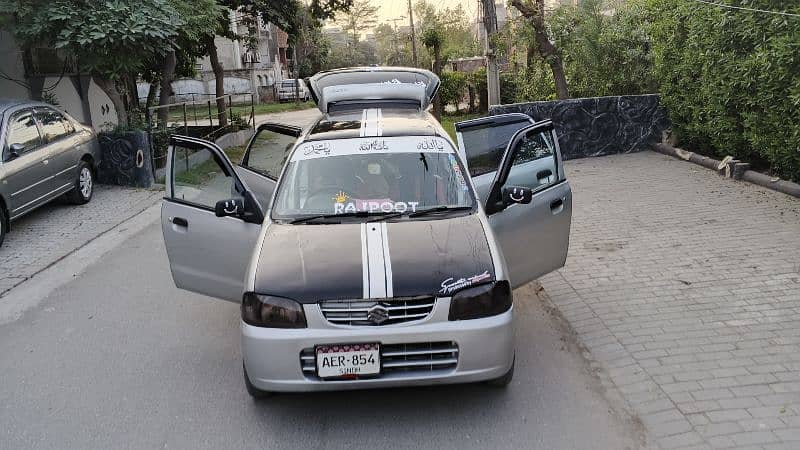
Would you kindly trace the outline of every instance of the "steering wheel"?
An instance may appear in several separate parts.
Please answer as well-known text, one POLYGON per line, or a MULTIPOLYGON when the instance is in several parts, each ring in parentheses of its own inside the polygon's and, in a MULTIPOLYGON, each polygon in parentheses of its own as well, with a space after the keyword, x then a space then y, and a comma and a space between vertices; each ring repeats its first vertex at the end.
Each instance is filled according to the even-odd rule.
POLYGON ((305 203, 305 208, 324 211, 332 210, 335 202, 334 198, 342 189, 338 187, 330 186, 325 186, 317 189, 310 193, 305 203))

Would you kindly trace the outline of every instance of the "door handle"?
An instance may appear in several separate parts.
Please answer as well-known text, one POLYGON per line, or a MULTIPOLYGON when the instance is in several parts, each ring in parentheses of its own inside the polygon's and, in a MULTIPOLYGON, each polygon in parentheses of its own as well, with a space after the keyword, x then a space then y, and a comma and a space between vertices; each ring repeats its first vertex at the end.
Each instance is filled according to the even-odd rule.
POLYGON ((560 199, 553 200, 550 204, 551 213, 556 214, 560 213, 563 209, 564 205, 564 203, 563 199, 559 198, 560 199))
POLYGON ((188 222, 186 219, 178 217, 174 217, 170 219, 173 224, 177 226, 186 227, 188 227, 188 222))

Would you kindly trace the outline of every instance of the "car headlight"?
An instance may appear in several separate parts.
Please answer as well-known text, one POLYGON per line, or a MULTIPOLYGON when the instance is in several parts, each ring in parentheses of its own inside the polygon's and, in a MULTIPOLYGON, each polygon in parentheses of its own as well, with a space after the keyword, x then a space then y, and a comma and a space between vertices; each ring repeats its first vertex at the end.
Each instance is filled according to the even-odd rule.
POLYGON ((293 300, 285 298, 245 292, 241 308, 242 320, 249 325, 260 327, 279 328, 306 328, 307 326, 303 309, 301 304, 293 300))
POLYGON ((508 281, 499 281, 461 290, 452 296, 449 314, 449 320, 461 320, 481 318, 500 314, 510 309, 512 302, 512 294, 508 281))

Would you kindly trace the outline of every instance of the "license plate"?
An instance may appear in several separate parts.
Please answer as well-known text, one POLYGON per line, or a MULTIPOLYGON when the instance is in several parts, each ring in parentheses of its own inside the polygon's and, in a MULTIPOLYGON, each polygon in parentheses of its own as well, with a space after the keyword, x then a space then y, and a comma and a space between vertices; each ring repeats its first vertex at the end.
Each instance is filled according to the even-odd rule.
POLYGON ((347 377, 380 374, 380 361, 379 344, 375 343, 365 344, 325 345, 316 347, 315 351, 316 357, 317 374, 321 378, 347 377))

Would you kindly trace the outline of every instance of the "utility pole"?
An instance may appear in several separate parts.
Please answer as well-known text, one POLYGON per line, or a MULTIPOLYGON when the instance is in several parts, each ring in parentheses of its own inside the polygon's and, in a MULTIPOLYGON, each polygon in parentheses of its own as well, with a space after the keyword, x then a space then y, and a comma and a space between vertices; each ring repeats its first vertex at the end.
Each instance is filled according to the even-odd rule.
POLYGON ((499 73, 496 54, 495 44, 493 38, 497 31, 497 21, 495 5, 495 0, 482 0, 483 8, 483 21, 485 32, 485 39, 484 43, 487 61, 487 78, 488 104, 493 105, 500 104, 500 96, 499 73))
POLYGON ((400 58, 399 59, 400 53, 399 49, 398 36, 397 21, 404 20, 405 16, 400 15, 398 18, 390 19, 393 23, 394 27, 394 34, 393 38, 395 50, 395 60, 393 65, 398 65, 400 58))
POLYGON ((414 67, 418 67, 417 49, 416 42, 415 29, 414 25, 413 16, 412 4, 411 0, 408 0, 408 7, 411 32, 412 49, 413 65, 414 67))

